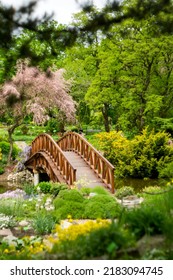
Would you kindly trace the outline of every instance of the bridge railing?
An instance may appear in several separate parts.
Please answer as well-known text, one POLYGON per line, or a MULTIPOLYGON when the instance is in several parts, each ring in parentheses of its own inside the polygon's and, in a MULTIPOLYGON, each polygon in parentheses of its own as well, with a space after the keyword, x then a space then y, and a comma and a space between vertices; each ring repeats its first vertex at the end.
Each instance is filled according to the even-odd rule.
POLYGON ((47 153, 56 166, 60 173, 68 184, 71 185, 72 185, 75 180, 76 182, 76 170, 68 160, 61 149, 57 144, 51 137, 51 136, 45 133, 44 133, 42 134, 41 134, 34 139, 32 143, 31 156, 32 156, 37 153, 42 151, 47 153))
POLYGON ((65 151, 73 151, 75 152, 82 157, 85 161, 94 171, 97 175, 114 194, 114 166, 95 149, 83 136, 77 133, 73 132, 68 132, 61 138, 57 141, 57 143, 62 150, 65 151))

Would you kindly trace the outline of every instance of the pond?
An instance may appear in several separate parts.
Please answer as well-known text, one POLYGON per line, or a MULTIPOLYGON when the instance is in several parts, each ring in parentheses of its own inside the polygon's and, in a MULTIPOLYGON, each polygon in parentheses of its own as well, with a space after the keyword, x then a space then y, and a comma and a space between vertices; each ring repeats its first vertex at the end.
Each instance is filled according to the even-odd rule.
POLYGON ((118 189, 124 186, 129 186, 134 188, 135 192, 139 192, 142 191, 143 188, 151 186, 158 186, 162 187, 166 186, 167 182, 171 181, 168 179, 137 179, 131 178, 117 179, 116 177, 115 182, 115 189, 118 189))

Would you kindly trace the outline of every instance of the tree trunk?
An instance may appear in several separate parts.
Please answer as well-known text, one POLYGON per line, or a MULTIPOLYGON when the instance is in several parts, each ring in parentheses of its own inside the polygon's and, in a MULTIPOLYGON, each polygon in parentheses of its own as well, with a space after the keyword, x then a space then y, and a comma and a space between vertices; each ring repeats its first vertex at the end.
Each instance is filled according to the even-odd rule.
POLYGON ((10 144, 10 149, 9 151, 7 164, 10 164, 12 158, 13 144, 13 140, 12 136, 16 128, 22 124, 20 123, 17 121, 17 122, 7 129, 8 133, 8 140, 10 144))
POLYGON ((108 132, 110 132, 110 128, 109 117, 108 111, 109 113, 109 104, 105 103, 103 109, 102 107, 102 112, 104 120, 105 131, 108 132))

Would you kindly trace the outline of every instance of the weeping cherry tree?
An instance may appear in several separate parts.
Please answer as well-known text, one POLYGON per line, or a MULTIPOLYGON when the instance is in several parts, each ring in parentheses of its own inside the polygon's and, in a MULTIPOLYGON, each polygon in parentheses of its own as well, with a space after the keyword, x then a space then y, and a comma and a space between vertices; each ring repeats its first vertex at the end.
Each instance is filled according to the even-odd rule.
POLYGON ((66 121, 71 122, 75 122, 75 103, 72 98, 69 94, 70 88, 70 83, 64 79, 63 75, 64 69, 53 71, 49 69, 45 72, 36 67, 30 67, 28 61, 24 60, 17 63, 17 69, 16 74, 11 81, 6 81, 0 91, 0 106, 1 108, 0 115, 8 114, 12 118, 13 122, 8 128, 8 135, 10 146, 10 150, 8 160, 10 162, 13 146, 13 140, 12 136, 16 128, 21 125, 25 117, 29 114, 33 115, 33 120, 36 124, 40 125, 45 123, 49 118, 48 113, 51 109, 57 108, 59 112, 62 112, 63 118, 65 115, 66 121))

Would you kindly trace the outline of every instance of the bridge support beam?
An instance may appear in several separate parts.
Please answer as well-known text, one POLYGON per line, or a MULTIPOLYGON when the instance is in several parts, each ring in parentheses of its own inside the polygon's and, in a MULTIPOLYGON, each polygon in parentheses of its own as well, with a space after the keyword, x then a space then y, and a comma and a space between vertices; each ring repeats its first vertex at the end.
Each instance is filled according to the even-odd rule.
POLYGON ((37 170, 33 170, 34 176, 34 186, 38 185, 39 181, 39 172, 37 170))

